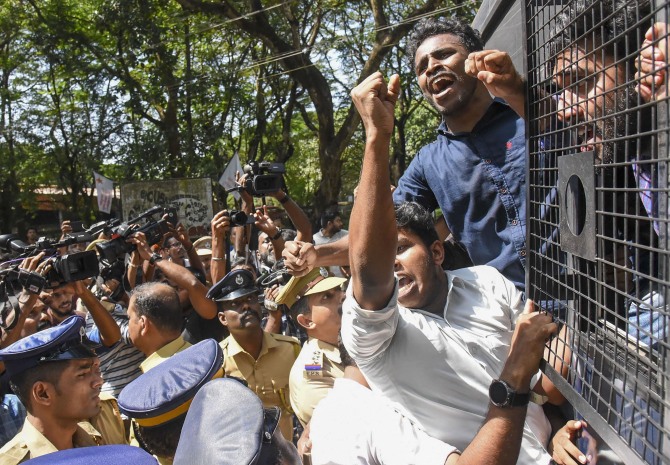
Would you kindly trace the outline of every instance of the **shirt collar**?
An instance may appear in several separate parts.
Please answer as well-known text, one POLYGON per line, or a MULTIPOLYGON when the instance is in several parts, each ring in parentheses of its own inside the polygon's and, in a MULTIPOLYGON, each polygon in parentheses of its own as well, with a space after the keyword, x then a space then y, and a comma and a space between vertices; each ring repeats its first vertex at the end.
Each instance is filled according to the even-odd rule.
POLYGON ((55 452, 57 452, 57 448, 40 432, 31 423, 28 418, 26 418, 21 433, 23 439, 27 447, 30 451, 32 457, 44 455, 55 452))
MULTIPOLYGON (((24 441, 32 457, 44 455, 59 451, 45 436, 34 427, 27 417, 21 432, 24 441)), ((98 431, 93 428, 88 422, 80 422, 73 436, 73 447, 82 447, 95 446, 99 444, 93 437, 102 442, 102 437, 98 431)))
MULTIPOLYGON (((475 125, 472 132, 488 122, 489 119, 505 109, 510 109, 509 104, 500 98, 495 97, 480 120, 475 125)), ((470 133, 458 133, 454 134, 449 131, 443 118, 438 127, 438 134, 445 136, 457 136, 470 133)))
MULTIPOLYGON (((262 347, 258 358, 259 359, 271 349, 278 345, 277 341, 268 333, 265 331, 263 331, 262 347)), ((239 344, 231 334, 228 344, 228 356, 234 356, 241 352, 247 353, 239 344)))
POLYGON ((142 372, 145 372, 149 369, 155 366, 162 361, 172 356, 183 349, 185 344, 187 344, 183 337, 179 336, 174 340, 163 346, 144 360, 140 365, 142 372))

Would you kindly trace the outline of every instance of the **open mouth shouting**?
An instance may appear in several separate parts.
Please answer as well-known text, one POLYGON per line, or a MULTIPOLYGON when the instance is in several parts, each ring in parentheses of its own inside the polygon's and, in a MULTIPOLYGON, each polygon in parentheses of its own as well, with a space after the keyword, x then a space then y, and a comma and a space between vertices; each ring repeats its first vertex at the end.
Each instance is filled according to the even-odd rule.
POLYGON ((438 72, 429 80, 428 87, 429 92, 438 98, 446 95, 456 81, 456 77, 452 74, 445 70, 443 70, 438 72))
POLYGON ((398 284, 398 298, 400 299, 405 296, 413 290, 415 286, 415 281, 409 277, 403 274, 397 274, 398 284))

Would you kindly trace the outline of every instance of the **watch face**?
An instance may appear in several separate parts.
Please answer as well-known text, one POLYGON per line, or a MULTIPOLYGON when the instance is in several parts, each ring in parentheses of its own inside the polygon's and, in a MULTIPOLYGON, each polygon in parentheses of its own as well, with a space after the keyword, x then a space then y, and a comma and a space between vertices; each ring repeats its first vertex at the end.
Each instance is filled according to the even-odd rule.
POLYGON ((489 395, 492 402, 494 404, 497 406, 503 406, 507 404, 508 400, 508 392, 507 388, 504 383, 503 383, 498 380, 496 380, 491 383, 489 390, 489 395))

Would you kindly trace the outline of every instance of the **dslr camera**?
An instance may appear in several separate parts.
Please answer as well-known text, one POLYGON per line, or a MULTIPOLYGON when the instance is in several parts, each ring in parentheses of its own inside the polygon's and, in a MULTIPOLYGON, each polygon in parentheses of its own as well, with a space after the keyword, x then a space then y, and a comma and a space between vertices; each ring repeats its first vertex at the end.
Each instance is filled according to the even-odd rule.
POLYGON ((239 226, 243 226, 247 224, 253 224, 255 221, 254 217, 246 214, 244 211, 232 210, 229 212, 230 220, 230 226, 233 227, 239 226))
POLYGON ((282 189, 282 176, 285 172, 285 166, 281 163, 273 163, 266 161, 260 162, 250 161, 242 168, 247 177, 243 189, 253 196, 260 197, 277 192, 282 189))

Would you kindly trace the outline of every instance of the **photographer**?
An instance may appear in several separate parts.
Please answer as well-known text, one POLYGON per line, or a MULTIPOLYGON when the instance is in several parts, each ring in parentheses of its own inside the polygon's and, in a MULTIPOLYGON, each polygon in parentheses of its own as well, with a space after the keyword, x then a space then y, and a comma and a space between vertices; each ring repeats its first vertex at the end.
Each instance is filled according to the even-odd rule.
POLYGON ((194 310, 204 319, 211 319, 217 316, 216 304, 206 297, 207 289, 194 275, 182 266, 163 258, 160 254, 151 251, 144 233, 136 232, 129 240, 129 242, 135 244, 142 259, 146 261, 162 274, 177 287, 186 291, 194 310))
POLYGON ((228 271, 226 268, 226 254, 230 253, 226 248, 226 235, 230 233, 230 216, 228 210, 222 210, 215 214, 211 221, 212 251, 212 255, 210 265, 211 282, 216 283, 226 275, 228 271))
POLYGON ((176 228, 169 224, 169 229, 170 233, 163 242, 164 252, 164 257, 173 262, 184 267, 192 266, 204 272, 204 268, 195 248, 183 224, 179 223, 176 228))
POLYGON ((258 209, 254 215, 256 220, 254 224, 258 229, 258 245, 256 255, 259 270, 262 274, 274 271, 275 266, 281 257, 285 242, 282 233, 282 229, 276 226, 272 219, 268 216, 266 206, 262 209, 258 209))
MULTIPOLYGON (((112 395, 115 399, 124 387, 142 373, 139 367, 145 357, 131 342, 128 331, 128 322, 127 307, 128 295, 123 289, 123 284, 113 277, 102 282, 100 280, 92 290, 102 305, 116 324, 120 333, 120 340, 111 347, 104 347, 95 349, 100 361, 100 368, 103 378, 103 383, 100 394, 112 395)), ((93 314, 89 313, 86 317, 86 330, 88 338, 97 342, 101 342, 101 332, 97 321, 93 318, 93 314)), ((82 305, 77 309, 84 308, 84 301, 79 301, 82 305)))
MULTIPOLYGON (((17 298, 19 310, 12 308, 12 304, 8 301, 4 303, 5 309, 2 313, 2 326, 0 326, 0 348, 6 347, 20 339, 37 331, 38 322, 42 317, 42 313, 36 314, 36 311, 40 309, 38 296, 24 289, 22 289, 17 298)), ((24 259, 19 268, 26 271, 41 273, 48 264, 45 262, 40 263, 44 256, 43 252, 38 255, 24 259)), ((4 366, 0 361, 0 372, 4 371, 4 366)))

